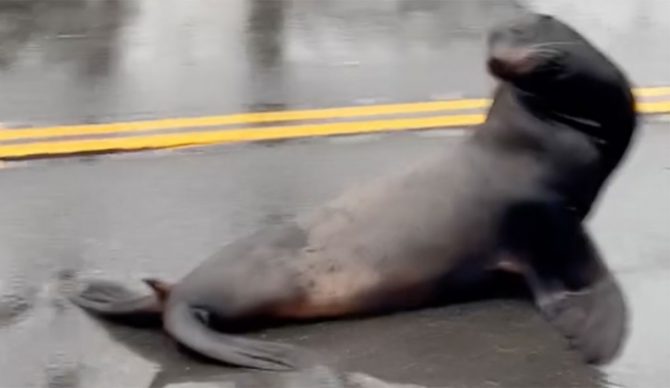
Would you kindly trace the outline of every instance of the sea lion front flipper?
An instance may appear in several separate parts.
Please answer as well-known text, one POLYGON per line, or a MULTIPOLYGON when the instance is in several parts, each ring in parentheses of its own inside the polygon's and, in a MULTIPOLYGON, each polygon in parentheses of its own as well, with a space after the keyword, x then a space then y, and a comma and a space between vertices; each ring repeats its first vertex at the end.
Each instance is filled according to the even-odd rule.
POLYGON ((582 353, 587 362, 598 364, 607 363, 615 357, 623 344, 627 333, 628 314, 623 294, 616 280, 601 258, 597 250, 581 224, 579 216, 559 204, 534 202, 516 205, 509 209, 502 228, 504 258, 502 267, 512 267, 524 275, 533 294, 538 307, 549 322, 570 341, 572 345, 582 353))
POLYGON ((276 371, 286 371, 308 366, 307 358, 300 357, 297 349, 291 346, 277 343, 240 337, 216 331, 206 325, 197 310, 184 303, 178 303, 168 306, 164 315, 164 323, 166 331, 178 342, 193 351, 214 360, 232 365, 257 369, 276 371))
POLYGON ((590 287, 579 291, 557 290, 545 289, 546 284, 537 283, 535 287, 536 303, 547 319, 565 336, 570 339, 572 345, 583 354, 587 362, 598 364, 606 363, 615 357, 622 345, 626 333, 627 313, 622 291, 614 278, 610 274, 590 287))

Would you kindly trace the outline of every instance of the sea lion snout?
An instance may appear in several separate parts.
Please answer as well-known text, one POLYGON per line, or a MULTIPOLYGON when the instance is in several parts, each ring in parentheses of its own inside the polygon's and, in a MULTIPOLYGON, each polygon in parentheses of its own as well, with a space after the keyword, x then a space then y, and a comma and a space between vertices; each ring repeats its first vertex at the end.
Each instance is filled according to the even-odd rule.
POLYGON ((565 55, 572 49, 568 47, 576 42, 555 26, 561 22, 557 22, 551 15, 531 14, 514 18, 491 29, 488 38, 488 53, 487 64, 489 72, 494 76, 506 81, 518 81, 532 76, 535 82, 539 78, 545 78, 560 74, 563 70, 565 55))
POLYGON ((495 76, 507 80, 530 73, 539 65, 539 59, 534 50, 528 47, 501 47, 497 46, 492 50, 487 62, 488 70, 495 76))

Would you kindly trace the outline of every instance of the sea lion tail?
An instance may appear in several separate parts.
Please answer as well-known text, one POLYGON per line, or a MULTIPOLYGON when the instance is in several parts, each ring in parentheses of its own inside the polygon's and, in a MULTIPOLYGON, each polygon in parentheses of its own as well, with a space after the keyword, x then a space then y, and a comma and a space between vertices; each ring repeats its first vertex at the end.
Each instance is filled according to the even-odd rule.
POLYGON ((199 318, 196 310, 182 301, 174 305, 169 305, 164 314, 164 328, 178 342, 193 351, 207 357, 227 364, 263 370, 282 371, 292 370, 304 365, 304 361, 299 361, 297 357, 297 349, 289 345, 245 338, 212 330, 199 318))
POLYGON ((160 311, 163 311, 163 307, 169 296, 172 287, 173 286, 159 279, 151 278, 146 278, 141 280, 146 284, 153 290, 155 295, 159 302, 160 306, 158 307, 160 311))

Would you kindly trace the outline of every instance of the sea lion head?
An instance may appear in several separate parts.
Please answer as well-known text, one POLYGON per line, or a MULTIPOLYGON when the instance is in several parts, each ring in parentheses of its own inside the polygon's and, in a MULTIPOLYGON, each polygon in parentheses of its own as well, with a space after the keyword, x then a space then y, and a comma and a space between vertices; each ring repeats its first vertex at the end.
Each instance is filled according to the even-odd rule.
POLYGON ((490 73, 501 82, 501 88, 510 88, 512 93, 535 115, 544 120, 556 121, 569 126, 587 135, 601 152, 605 174, 609 174, 619 162, 627 148, 636 125, 635 103, 628 80, 619 68, 585 38, 568 25, 554 17, 542 14, 526 14, 493 28, 488 35, 488 55, 487 64, 490 73))

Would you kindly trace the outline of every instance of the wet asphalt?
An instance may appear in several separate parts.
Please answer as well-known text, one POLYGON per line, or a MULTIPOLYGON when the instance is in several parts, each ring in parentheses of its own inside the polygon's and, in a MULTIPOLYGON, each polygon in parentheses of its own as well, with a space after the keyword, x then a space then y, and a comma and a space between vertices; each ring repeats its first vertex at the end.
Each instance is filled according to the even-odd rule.
MULTIPOLYGON (((321 204, 347 188, 459 143, 465 131, 437 131, 335 138, 5 164, 0 175, 0 387, 233 387, 391 387, 382 383, 347 383, 348 372, 360 372, 389 381, 432 387, 667 387, 670 350, 669 260, 670 124, 664 116, 646 120, 629 156, 589 220, 589 228, 624 286, 634 317, 627 347, 613 364, 599 369, 585 366, 527 303, 520 300, 489 300, 370 319, 324 323, 277 329, 253 335, 296 343, 326 356, 328 367, 280 377, 211 365, 182 354, 162 333, 121 327, 94 320, 61 298, 70 274, 106 276, 135 285, 144 274, 177 279, 218 247, 260 226, 283 221, 321 204)), ((484 73, 482 58, 485 28, 527 8, 553 13, 570 21, 614 57, 640 86, 670 85, 667 12, 670 8, 663 0, 617 1, 547 1, 259 0, 140 0, 3 0, 0 4, 0 124, 79 123, 407 101, 488 95, 492 82, 484 73)))

